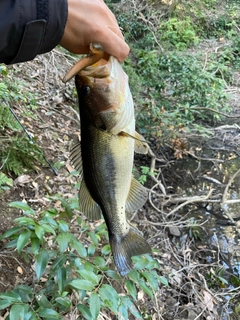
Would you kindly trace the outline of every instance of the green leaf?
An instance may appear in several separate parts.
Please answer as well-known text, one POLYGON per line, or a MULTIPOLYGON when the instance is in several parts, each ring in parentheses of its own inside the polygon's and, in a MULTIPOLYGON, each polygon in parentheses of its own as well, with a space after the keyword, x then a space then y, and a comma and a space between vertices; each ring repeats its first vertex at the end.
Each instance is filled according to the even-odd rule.
POLYGON ((107 284, 103 284, 99 290, 99 293, 101 298, 105 305, 109 308, 116 314, 117 314, 118 310, 119 298, 118 294, 114 288, 107 284))
POLYGON ((128 275, 128 277, 136 283, 138 283, 140 280, 140 276, 138 272, 134 269, 130 271, 128 275))
POLYGON ((65 212, 67 215, 70 220, 73 216, 73 214, 74 214, 72 209, 68 202, 64 199, 60 197, 59 196, 59 200, 61 201, 62 206, 65 210, 65 212))
POLYGON ((68 243, 70 239, 69 238, 69 234, 64 232, 65 233, 60 233, 57 237, 56 239, 59 247, 60 252, 65 252, 68 247, 68 243))
POLYGON ((101 257, 99 256, 95 258, 93 263, 97 266, 101 268, 101 267, 105 267, 106 265, 106 261, 101 257))
POLYGON ((88 255, 90 255, 91 256, 92 254, 93 256, 96 250, 96 246, 94 244, 90 244, 87 249, 88 255))
POLYGON ((85 258, 87 257, 87 252, 85 247, 72 235, 71 238, 71 243, 73 248, 77 251, 80 256, 80 257, 85 258))
POLYGON ((101 279, 101 276, 97 276, 94 272, 88 270, 82 269, 83 270, 79 270, 78 273, 85 279, 89 281, 93 284, 96 285, 98 284, 100 279, 101 279))
POLYGON ((22 228, 18 226, 16 227, 14 227, 7 230, 4 234, 0 236, 0 240, 4 239, 5 238, 10 237, 10 236, 18 234, 21 230, 22 232, 22 228))
POLYGON ((40 242, 38 238, 36 237, 32 237, 31 240, 31 244, 32 252, 35 256, 38 252, 40 247, 40 242))
POLYGON ((143 319, 141 314, 136 307, 132 301, 128 296, 123 296, 121 297, 123 305, 127 306, 127 307, 129 311, 135 318, 135 320, 143 319))
POLYGON ((57 297, 55 300, 57 303, 67 308, 70 308, 72 304, 71 300, 67 297, 57 297))
POLYGON ((68 232, 69 228, 67 223, 63 220, 60 220, 58 221, 60 229, 64 232, 68 232))
POLYGON ((136 300, 137 296, 137 292, 136 287, 132 280, 127 280, 125 283, 127 289, 130 295, 136 300))
POLYGON ((44 236, 45 232, 44 228, 41 226, 36 224, 35 228, 35 232, 40 241, 42 241, 44 236))
POLYGON ((52 306, 51 304, 47 298, 43 293, 39 293, 36 297, 37 302, 40 308, 44 309, 46 308, 50 308, 50 310, 52 306))
POLYGON ((13 304, 10 310, 9 318, 10 320, 14 320, 18 319, 21 320, 25 320, 25 316, 28 311, 28 305, 26 304, 13 304))
POLYGON ((127 306, 125 304, 121 304, 119 308, 119 316, 118 320, 127 320, 129 319, 128 314, 127 306))
POLYGON ((25 246, 28 242, 31 236, 32 232, 30 231, 25 231, 21 233, 18 238, 17 243, 17 249, 19 253, 25 246))
POLYGON ((92 293, 89 299, 89 304, 93 320, 97 320, 100 310, 100 299, 97 293, 92 293))
POLYGON ((111 249, 110 244, 108 244, 104 246, 101 251, 102 254, 105 255, 109 254, 111 251, 111 249))
POLYGON ((163 276, 159 276, 158 278, 161 283, 166 286, 168 286, 168 280, 163 276))
POLYGON ((39 314, 42 318, 49 319, 61 319, 61 316, 53 309, 47 308, 45 309, 40 311, 39 314))
POLYGON ((14 221, 16 223, 19 225, 26 226, 34 226, 36 225, 36 221, 35 223, 34 219, 30 218, 24 216, 24 217, 15 218, 14 221))
POLYGON ((84 279, 73 279, 75 280, 71 280, 68 284, 72 287, 79 290, 83 290, 92 291, 94 289, 94 285, 89 281, 84 279))
POLYGON ((63 254, 60 255, 59 253, 59 255, 52 263, 52 271, 56 271, 56 269, 61 268, 64 264, 66 262, 67 256, 63 254))
POLYGON ((138 284, 143 291, 152 299, 153 299, 153 294, 152 290, 148 287, 145 281, 141 279, 138 283, 138 284))
POLYGON ((19 209, 20 209, 26 213, 26 212, 32 214, 32 215, 36 215, 35 211, 27 204, 23 202, 17 201, 15 202, 13 202, 9 203, 9 206, 12 207, 19 209))
POLYGON ((12 301, 6 300, 0 300, 0 310, 2 310, 6 308, 12 304, 12 301))
POLYGON ((8 242, 5 246, 5 248, 15 248, 17 244, 17 239, 15 239, 13 240, 8 242))
POLYGON ((53 229, 54 227, 55 229, 59 227, 58 226, 57 222, 53 219, 49 217, 46 217, 46 219, 47 223, 51 225, 53 229))
POLYGON ((19 302, 21 301, 21 297, 19 296, 20 295, 12 291, 8 291, 10 292, 1 293, 0 295, 0 299, 4 299, 8 300, 12 302, 19 302))
POLYGON ((86 305, 80 304, 76 306, 78 307, 77 308, 82 314, 85 318, 85 319, 89 320, 93 320, 92 317, 91 311, 90 310, 86 305))
POLYGON ((156 275, 157 277, 155 277, 153 272, 141 272, 141 273, 146 279, 153 290, 155 293, 158 289, 158 280, 157 280, 158 275, 156 275))
POLYGON ((38 317, 37 312, 33 311, 29 311, 27 314, 25 319, 23 320, 39 320, 39 315, 38 317))
POLYGON ((33 289, 30 287, 26 285, 19 285, 14 288, 14 292, 20 295, 21 299, 21 301, 26 303, 30 301, 31 301, 31 297, 30 297, 33 293, 33 289))
POLYGON ((105 273, 107 276, 115 280, 120 280, 122 279, 120 275, 114 270, 109 270, 111 269, 107 270, 106 269, 105 273))
POLYGON ((149 262, 148 259, 145 258, 147 257, 137 256, 133 258, 134 263, 136 260, 135 266, 136 270, 141 270, 147 266, 149 262))
POLYGON ((90 231, 88 234, 95 246, 99 245, 98 244, 98 238, 96 234, 94 232, 90 231))
POLYGON ((46 224, 41 224, 41 227, 46 231, 44 232, 53 233, 51 234, 56 235, 55 230, 50 226, 46 224))
POLYGON ((49 255, 47 250, 42 250, 36 255, 35 268, 36 273, 38 280, 39 280, 45 271, 47 264, 49 260, 49 255))
MULTIPOLYGON (((89 262, 87 260, 84 264, 84 269, 91 272, 95 270, 96 270, 95 266, 89 262)), ((79 267, 81 267, 81 263, 78 267, 78 269, 82 269, 79 267)))
POLYGON ((64 290, 64 289, 66 282, 66 268, 64 267, 57 269, 57 278, 58 288, 61 294, 64 290))
POLYGON ((218 279, 224 284, 228 284, 228 282, 225 278, 218 276, 218 279))

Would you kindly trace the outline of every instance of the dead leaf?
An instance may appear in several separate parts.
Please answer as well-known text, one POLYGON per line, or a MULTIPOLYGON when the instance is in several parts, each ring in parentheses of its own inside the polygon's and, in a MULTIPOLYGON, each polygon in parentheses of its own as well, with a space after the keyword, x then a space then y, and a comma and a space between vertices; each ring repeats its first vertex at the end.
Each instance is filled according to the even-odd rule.
POLYGON ((206 306, 209 311, 213 311, 214 307, 213 303, 213 299, 212 295, 208 292, 204 290, 203 289, 204 301, 203 301, 205 308, 206 306))
POLYGON ((19 274, 23 274, 23 271, 21 267, 19 266, 17 267, 17 271, 19 274))
POLYGON ((70 173, 73 172, 75 169, 68 163, 66 163, 65 165, 69 173, 70 171, 70 173))
POLYGON ((30 182, 31 181, 33 180, 31 179, 30 175, 26 175, 24 174, 20 176, 14 180, 14 184, 15 186, 20 185, 26 184, 30 182))
POLYGON ((138 300, 142 300, 144 296, 144 294, 143 290, 140 290, 138 293, 138 300))

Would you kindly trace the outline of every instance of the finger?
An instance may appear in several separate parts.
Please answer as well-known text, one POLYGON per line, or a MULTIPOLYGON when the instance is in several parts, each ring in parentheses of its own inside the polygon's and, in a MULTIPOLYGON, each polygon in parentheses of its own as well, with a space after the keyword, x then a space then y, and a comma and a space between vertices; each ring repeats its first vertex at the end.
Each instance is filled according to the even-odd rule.
POLYGON ((124 37, 119 27, 117 26, 112 26, 110 25, 106 27, 108 27, 108 28, 122 39, 124 40, 124 37))
POLYGON ((100 43, 104 49, 105 52, 116 57, 119 61, 119 62, 123 62, 128 55, 130 50, 129 46, 127 44, 122 37, 121 37, 114 32, 110 29, 110 31, 104 32, 102 32, 102 30, 97 31, 93 36, 92 41, 94 43, 100 43))

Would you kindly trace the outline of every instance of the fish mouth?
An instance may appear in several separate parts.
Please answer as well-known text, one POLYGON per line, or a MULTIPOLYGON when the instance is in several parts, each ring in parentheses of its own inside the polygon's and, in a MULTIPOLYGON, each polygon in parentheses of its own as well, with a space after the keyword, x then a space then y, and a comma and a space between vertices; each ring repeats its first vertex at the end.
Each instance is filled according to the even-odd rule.
MULTIPOLYGON (((90 66, 94 67, 93 68, 106 65, 107 64, 109 59, 109 55, 105 53, 103 48, 100 44, 96 43, 91 43, 90 46, 90 51, 88 56, 83 58, 76 63, 68 72, 64 77, 63 80, 64 84, 65 83, 72 79, 75 75, 79 74, 82 70, 86 69, 90 66)), ((103 77, 106 77, 110 74, 107 74, 103 77)))
MULTIPOLYGON (((112 134, 116 135, 123 131, 128 131, 127 127, 132 124, 134 124, 134 110, 132 98, 128 83, 128 77, 123 70, 120 64, 116 58, 105 53, 103 48, 100 44, 92 43, 90 46, 90 52, 88 56, 83 58, 75 64, 65 76, 63 82, 69 81, 72 77, 77 76, 75 81, 77 88, 77 90, 83 86, 89 86, 94 93, 89 99, 91 99, 88 106, 95 119, 99 120, 98 122, 105 125, 107 131, 112 134)), ((79 95, 81 97, 81 91, 79 95)))

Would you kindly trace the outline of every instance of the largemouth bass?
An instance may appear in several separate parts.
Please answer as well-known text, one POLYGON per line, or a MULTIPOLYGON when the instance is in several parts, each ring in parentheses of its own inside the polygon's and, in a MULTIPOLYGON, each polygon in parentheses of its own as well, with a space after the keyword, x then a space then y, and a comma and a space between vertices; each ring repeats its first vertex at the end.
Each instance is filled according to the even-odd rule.
MULTIPOLYGON (((135 125, 133 99, 128 84, 128 78, 116 58, 110 56, 107 62, 102 59, 94 64, 85 68, 76 75, 75 80, 78 95, 81 126, 81 158, 78 145, 74 147, 71 156, 77 170, 84 172, 79 194, 79 202, 81 211, 91 219, 100 219, 102 214, 105 220, 108 230, 110 244, 115 264, 119 272, 123 277, 133 268, 131 257, 151 252, 151 248, 139 231, 127 222, 126 212, 134 212, 143 206, 147 198, 147 191, 139 182, 132 177, 134 150, 139 153, 146 153, 148 148, 143 138, 135 132, 135 125)), ((100 55, 101 47, 96 45, 91 48, 100 55)))

